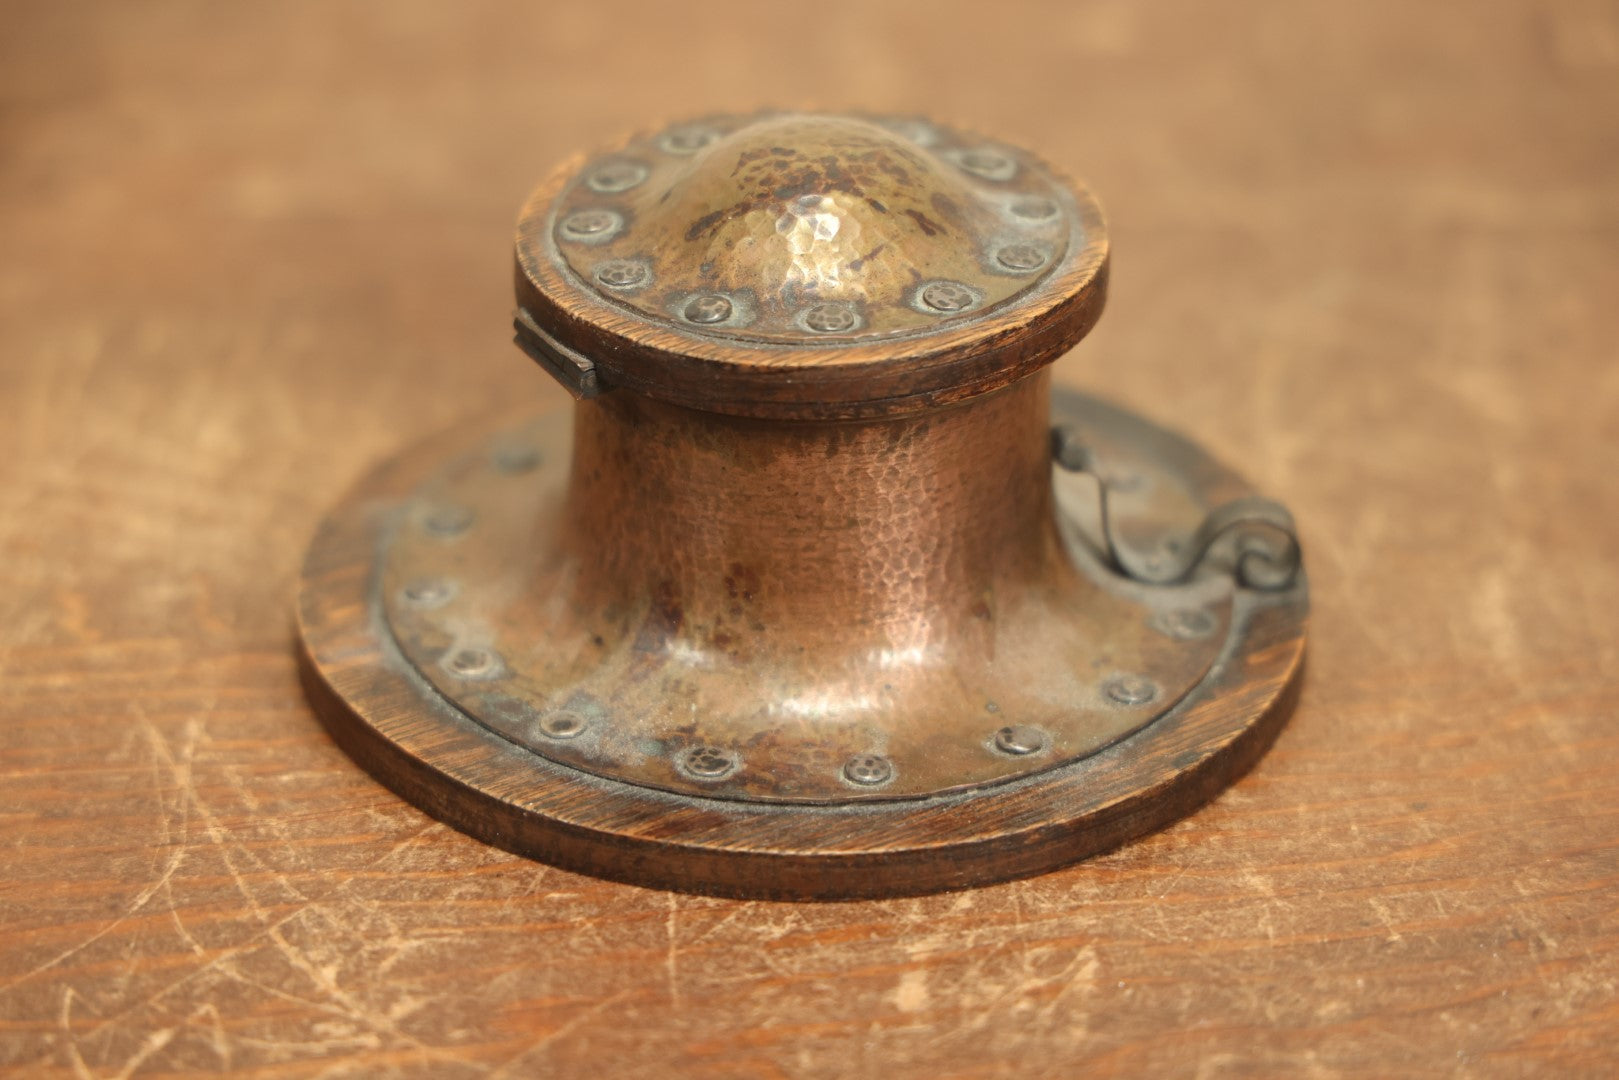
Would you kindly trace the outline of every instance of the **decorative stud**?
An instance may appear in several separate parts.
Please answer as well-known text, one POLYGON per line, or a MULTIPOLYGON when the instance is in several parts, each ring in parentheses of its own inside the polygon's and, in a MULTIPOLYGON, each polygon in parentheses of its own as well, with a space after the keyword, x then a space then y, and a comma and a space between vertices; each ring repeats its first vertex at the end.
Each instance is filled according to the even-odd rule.
POLYGON ((618 290, 635 288, 647 284, 652 276, 647 265, 640 261, 628 259, 614 259, 601 264, 596 270, 595 275, 598 282, 607 287, 618 290))
POLYGON ((429 578, 411 582, 404 586, 400 593, 401 600, 407 605, 420 610, 429 610, 441 607, 452 599, 456 590, 454 584, 442 578, 429 578))
POLYGON ((706 781, 713 781, 725 778, 735 772, 740 766, 740 760, 736 754, 725 749, 708 745, 699 745, 688 749, 680 756, 679 765, 683 771, 694 778, 706 781))
POLYGON ((491 677, 499 672, 501 664, 498 657, 488 649, 468 647, 454 650, 448 654, 443 663, 444 668, 452 674, 463 679, 481 679, 491 677))
POLYGON ((666 132, 658 137, 657 145, 666 152, 679 155, 687 155, 695 153, 719 139, 718 133, 710 129, 699 127, 685 127, 666 132))
POLYGON ((1001 152, 985 148, 974 148, 954 151, 948 155, 962 170, 986 180, 999 181, 1009 180, 1016 174, 1017 166, 1016 161, 1001 152))
POLYGON ((587 721, 576 712, 564 710, 546 715, 539 720, 537 726, 541 734, 550 739, 565 740, 574 738, 581 734, 588 725, 587 721))
POLYGON ((1025 725, 1010 725, 1000 728, 994 735, 993 744, 996 750, 1009 755, 1018 756, 1025 756, 1037 753, 1045 749, 1049 744, 1049 738, 1041 728, 1025 725))
POLYGON ((584 243, 603 243, 610 239, 623 228, 623 218, 617 212, 603 209, 588 209, 575 212, 561 221, 560 232, 565 238, 584 243))
POLYGON ((1047 252, 1040 246, 1029 243, 1014 243, 1001 248, 996 255, 996 262, 1001 268, 1017 273, 1025 273, 1037 270, 1045 266, 1049 260, 1047 252))
POLYGON ((799 323, 805 329, 818 334, 842 333, 854 330, 860 323, 859 317, 851 307, 841 304, 829 302, 824 302, 810 306, 799 315, 799 323))
POLYGON ((688 321, 697 324, 714 324, 723 322, 731 318, 734 311, 733 303, 727 297, 716 294, 704 294, 693 298, 684 305, 681 316, 688 321))
POLYGON ((860 754, 850 759, 844 766, 842 771, 845 779, 856 785, 872 787, 884 784, 893 778, 894 768, 888 758, 877 754, 860 754))
POLYGON ((936 281, 926 285, 918 292, 918 300, 922 308, 936 313, 953 314, 964 311, 976 305, 979 301, 979 295, 973 290, 962 284, 951 281, 936 281))
POLYGON ((1038 196, 1027 196, 1018 198, 1011 203, 1009 209, 1011 214, 1018 219, 1031 222, 1045 222, 1055 219, 1060 211, 1058 204, 1050 198, 1038 196))
POLYGON ((1149 703, 1158 696, 1158 689, 1155 683, 1144 677, 1136 675, 1122 675, 1111 679, 1103 684, 1103 693, 1110 702, 1123 706, 1137 706, 1149 703))
POLYGON ((638 162, 622 161, 604 163, 591 173, 586 182, 591 189, 600 193, 609 194, 620 193, 632 189, 645 181, 649 174, 648 167, 638 162))
POLYGON ((475 516, 471 509, 461 506, 444 506, 436 509, 429 513, 423 522, 425 530, 435 536, 446 539, 457 537, 463 534, 470 528, 475 516))

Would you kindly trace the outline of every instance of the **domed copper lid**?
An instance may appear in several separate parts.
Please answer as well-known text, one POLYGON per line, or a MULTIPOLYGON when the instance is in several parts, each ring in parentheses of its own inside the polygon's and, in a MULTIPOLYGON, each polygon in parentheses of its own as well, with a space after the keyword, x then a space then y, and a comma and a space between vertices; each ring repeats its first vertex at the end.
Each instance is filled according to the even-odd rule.
POLYGON ((1103 306, 1108 248, 1101 213, 1094 199, 1022 151, 924 121, 787 113, 712 117, 633 139, 596 159, 573 160, 539 187, 522 211, 517 239, 519 339, 583 393, 619 386, 678 404, 727 413, 782 417, 886 414, 995 389, 1055 359, 1091 329, 1103 306))

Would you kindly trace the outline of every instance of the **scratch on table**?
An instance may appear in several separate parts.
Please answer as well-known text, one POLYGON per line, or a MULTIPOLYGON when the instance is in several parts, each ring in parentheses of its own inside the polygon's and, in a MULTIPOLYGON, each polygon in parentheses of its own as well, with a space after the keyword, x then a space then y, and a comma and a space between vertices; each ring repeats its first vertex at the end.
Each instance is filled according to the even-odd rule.
POLYGON ((1277 889, 1273 880, 1251 868, 1243 870, 1242 879, 1242 886, 1250 896, 1260 901, 1259 928, 1265 935, 1268 941, 1275 941, 1277 935, 1273 912, 1276 905, 1277 889))
MULTIPOLYGON (((66 1053, 75 1075, 83 1080, 95 1080, 79 1049, 72 1027, 72 1006, 77 994, 69 987, 64 989, 61 1008, 59 1014, 59 1026, 63 1034, 66 1053)), ((113 1080, 128 1080, 147 1059, 168 1045, 175 1035, 175 1028, 159 1028, 149 1033, 133 1053, 113 1076, 113 1080)))
POLYGON ((187 1023, 192 1024, 205 1017, 211 1021, 208 1030, 210 1043, 224 1071, 229 1072, 232 1066, 232 1050, 224 1028, 221 1015, 217 1007, 211 1002, 205 1002, 187 1016, 187 1023))
MULTIPOLYGON (((56 967, 112 932, 145 907, 159 891, 169 892, 172 912, 173 906, 169 885, 186 856, 186 850, 182 846, 172 854, 167 864, 156 880, 138 892, 123 912, 71 947, 0 986, 0 995, 42 973, 56 967)), ((171 770, 178 775, 173 758, 167 755, 167 748, 154 726, 137 704, 135 711, 147 731, 150 740, 155 740, 154 747, 167 757, 171 770)), ((184 782, 189 785, 189 760, 184 771, 184 782)), ((165 840, 168 840, 168 818, 164 817, 165 840)))
MULTIPOLYGON (((464 1057, 456 1052, 429 1045, 400 1029, 395 1019, 387 1013, 370 1007, 355 995, 344 990, 336 979, 337 964, 317 964, 305 950, 287 940, 281 929, 290 919, 290 915, 265 933, 289 965, 302 973, 319 991, 330 1007, 327 1009, 362 1027, 393 1038, 439 1061, 464 1062, 464 1057)), ((295 914, 310 912, 326 917, 312 903, 295 914)), ((421 1001, 412 1001, 412 1007, 419 1007, 421 1001)))
POLYGON ((396 843, 387 850, 365 865, 362 869, 367 871, 376 869, 403 851, 418 844, 424 837, 444 831, 445 827, 434 821, 430 821, 421 828, 396 843))
POLYGON ((665 964, 668 993, 672 1005, 678 1008, 681 1002, 681 998, 678 974, 678 921, 679 899, 675 892, 667 892, 668 910, 666 922, 667 951, 665 964))
POLYGON ((623 989, 584 1009, 568 1021, 549 1032, 488 1073, 486 1080, 497 1080, 513 1074, 512 1070, 531 1055, 570 1033, 632 994, 630 989, 623 989))
MULTIPOLYGON (((1040 1027, 1048 1026, 1055 1012, 1071 995, 1087 999, 1095 989, 1101 962, 1094 946, 1087 945, 1077 950, 1060 972, 1043 980, 1045 985, 1056 985, 1056 991, 1039 1011, 1040 1027)), ((1088 1010, 1075 1009, 1065 1014, 1065 1026, 1071 1033, 1071 1037, 1077 1038, 1089 1031, 1090 1017, 1088 1010)))
POLYGON ((1403 936, 1399 931, 1394 920, 1390 915, 1386 905, 1376 897, 1369 897, 1369 905, 1388 932, 1387 942, 1391 944, 1403 941, 1403 936))
POLYGON ((706 912, 721 911, 720 917, 712 920, 696 934, 688 937, 685 943, 687 951, 724 931, 739 922, 754 933, 767 935, 770 941, 778 940, 795 929, 802 929, 806 922, 795 908, 776 906, 771 908, 772 913, 782 911, 782 917, 765 922, 759 921, 760 912, 766 909, 745 903, 722 902, 724 906, 716 908, 711 904, 706 908, 706 912))
POLYGON ((0 986, 0 995, 32 978, 61 964, 113 931, 146 906, 158 891, 166 888, 179 866, 184 860, 185 853, 182 849, 174 854, 158 879, 138 893, 124 911, 81 941, 59 954, 0 986))
MULTIPOLYGON (((133 711, 146 733, 156 760, 166 769, 176 794, 175 812, 182 828, 181 844, 189 844, 188 827, 193 814, 249 911, 260 924, 258 936, 319 993, 316 1001, 244 975, 229 960, 265 946, 245 946, 228 952, 120 1014, 125 1017, 207 970, 215 970, 233 981, 309 1009, 325 1012, 408 1046, 434 1060, 464 1062, 463 1055, 427 1045, 399 1028, 396 1020, 422 1006, 420 999, 412 999, 398 1016, 372 1006, 340 986, 335 963, 322 964, 284 934, 284 928, 299 918, 317 916, 331 921, 320 905, 291 882, 286 873, 236 843, 194 783, 191 762, 206 733, 200 721, 190 720, 184 728, 184 742, 177 752, 137 703, 133 711), (270 874, 273 887, 282 891, 296 906, 289 912, 274 911, 237 862, 242 855, 270 874)), ((147 901, 165 886, 161 880, 142 892, 147 901)), ((153 1046, 147 1053, 155 1053, 162 1046, 153 1046)))

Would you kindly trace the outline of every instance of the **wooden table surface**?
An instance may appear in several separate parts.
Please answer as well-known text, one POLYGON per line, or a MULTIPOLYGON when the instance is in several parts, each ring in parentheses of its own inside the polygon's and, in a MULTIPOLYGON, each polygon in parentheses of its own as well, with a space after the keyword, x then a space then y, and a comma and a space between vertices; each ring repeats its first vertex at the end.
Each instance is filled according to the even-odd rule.
POLYGON ((102 1078, 226 1071, 265 1077, 1606 1076, 1619 1049, 1619 6, 1598 1, 889 4, 412 3, 6 5, 0 58, 0 1073, 102 1078), (767 102, 914 110, 1005 135, 1090 180, 1111 213, 1116 263, 1110 311, 1058 375, 1183 428, 1290 505, 1300 520, 1314 587, 1311 670, 1291 726, 1255 770, 1198 815, 1132 846, 1037 880, 921 900, 809 906, 679 896, 581 878, 501 853, 436 824, 374 783, 337 750, 306 707, 295 676, 290 609, 300 555, 322 511, 373 460, 415 437, 524 397, 541 406, 560 396, 509 343, 511 225, 524 192, 562 155, 658 119, 767 102))

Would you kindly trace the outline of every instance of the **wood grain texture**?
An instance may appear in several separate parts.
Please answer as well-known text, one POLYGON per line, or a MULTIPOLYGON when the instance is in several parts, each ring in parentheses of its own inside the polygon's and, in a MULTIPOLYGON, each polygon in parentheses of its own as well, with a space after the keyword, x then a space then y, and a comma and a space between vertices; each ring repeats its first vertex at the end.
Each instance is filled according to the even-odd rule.
POLYGON ((1119 3, 845 8, 814 41, 797 9, 637 5, 15 5, 0 48, 0 792, 0 1072, 36 1076, 642 1076, 1607 1076, 1619 1036, 1619 687, 1619 366, 1619 12, 1603 3, 1119 3), (809 906, 696 899, 602 883, 508 856, 432 822, 355 769, 313 718, 296 681, 290 610, 300 556, 322 510, 372 462, 405 441, 520 396, 560 396, 508 343, 511 215, 533 178, 569 151, 653 117, 731 108, 760 99, 926 112, 1027 145, 1090 182, 1109 208, 1115 258, 1108 318, 1058 373, 1185 431, 1291 505, 1303 528, 1313 590, 1311 668, 1300 705, 1268 757, 1197 816, 1114 854, 1031 881, 931 899, 809 906))

